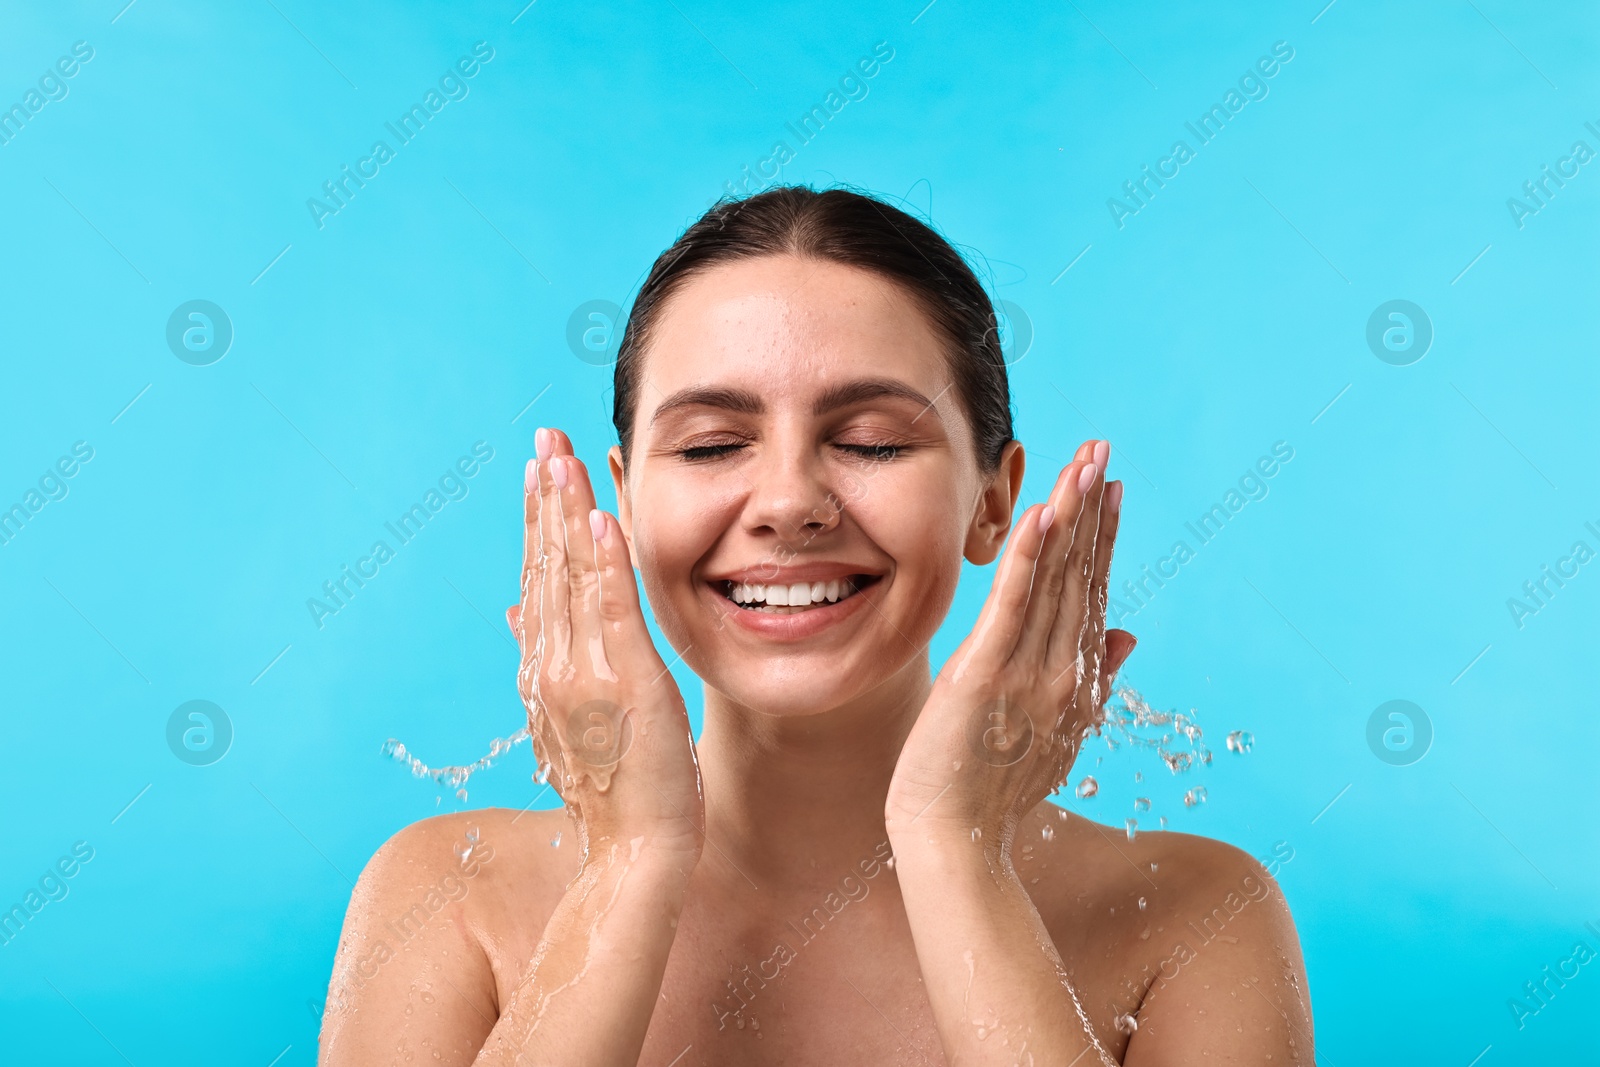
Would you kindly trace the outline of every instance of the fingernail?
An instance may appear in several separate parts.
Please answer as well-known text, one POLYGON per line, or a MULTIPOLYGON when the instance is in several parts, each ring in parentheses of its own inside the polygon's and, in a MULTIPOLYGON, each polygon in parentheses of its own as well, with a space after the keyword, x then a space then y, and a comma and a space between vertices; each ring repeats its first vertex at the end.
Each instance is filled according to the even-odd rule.
POLYGON ((1056 513, 1056 508, 1052 505, 1047 504, 1040 512, 1038 521, 1040 533, 1046 533, 1052 524, 1056 513))
POLYGON ((589 515, 589 523, 594 540, 602 542, 607 531, 606 519, 604 513, 598 509, 592 509, 589 515))
POLYGON ((553 436, 548 429, 541 427, 536 430, 535 436, 536 454, 538 460, 542 461, 548 459, 552 451, 552 440, 553 436))
POLYGON ((1093 451, 1093 458, 1096 465, 1103 469, 1106 467, 1109 456, 1110 447, 1108 440, 1099 440, 1095 445, 1093 451))
POLYGON ((1078 482, 1078 488, 1080 493, 1087 493, 1094 483, 1098 470, 1096 464, 1090 463, 1085 466, 1082 470, 1078 482))
POLYGON ((1123 492, 1123 482, 1119 480, 1109 484, 1107 488, 1107 505, 1114 516, 1119 513, 1123 492))
POLYGON ((529 460, 525 469, 525 489, 531 492, 536 488, 537 482, 537 466, 538 460, 529 460))
POLYGON ((549 462, 553 482, 558 490, 566 488, 569 478, 564 457, 552 457, 549 462))

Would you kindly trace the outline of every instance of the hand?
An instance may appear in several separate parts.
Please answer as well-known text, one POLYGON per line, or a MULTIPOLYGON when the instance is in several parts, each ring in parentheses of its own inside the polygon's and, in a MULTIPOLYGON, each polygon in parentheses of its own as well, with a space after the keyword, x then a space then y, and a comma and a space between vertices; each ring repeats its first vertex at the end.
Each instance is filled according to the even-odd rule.
POLYGON ((1020 820, 1064 782, 1085 735, 1101 720, 1114 677, 1137 641, 1129 632, 1105 629, 1108 574, 1119 517, 1123 484, 1103 481, 1110 444, 1090 440, 1061 473, 1047 503, 1027 509, 1013 531, 977 625, 944 665, 898 759, 886 807, 891 837, 938 828, 968 835, 976 828, 985 846, 998 845, 1004 853, 1020 820))
POLYGON ((591 844, 631 846, 641 836, 649 846, 698 854, 705 829, 701 784, 687 713, 677 685, 654 648, 641 611, 627 545, 615 517, 596 509, 588 474, 563 433, 541 428, 536 435, 537 458, 528 464, 525 485, 525 538, 521 601, 506 612, 522 653, 518 682, 541 772, 546 769, 577 825, 585 857, 591 844))

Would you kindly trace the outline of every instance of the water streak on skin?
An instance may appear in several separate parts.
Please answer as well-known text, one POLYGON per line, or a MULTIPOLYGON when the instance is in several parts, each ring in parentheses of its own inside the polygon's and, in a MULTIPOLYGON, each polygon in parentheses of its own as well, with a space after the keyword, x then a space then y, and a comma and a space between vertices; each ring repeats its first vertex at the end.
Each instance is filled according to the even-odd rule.
MULTIPOLYGON (((589 970, 601 937, 604 920, 616 904, 628 879, 633 864, 638 858, 643 838, 634 838, 631 842, 630 857, 623 867, 623 872, 614 883, 610 897, 601 904, 599 911, 587 925, 588 935, 580 965, 575 973, 569 979, 553 989, 539 993, 533 1008, 534 1014, 527 1026, 523 1040, 518 1044, 519 1060, 522 1051, 537 1033, 544 1017, 555 998, 562 993, 576 989, 589 970)), ((526 984, 532 981, 545 957, 549 944, 542 939, 535 951, 527 972, 528 978, 526 984)), ((611 841, 607 866, 617 863, 621 842, 611 841)), ((577 877, 592 886, 600 875, 583 872, 577 877)))

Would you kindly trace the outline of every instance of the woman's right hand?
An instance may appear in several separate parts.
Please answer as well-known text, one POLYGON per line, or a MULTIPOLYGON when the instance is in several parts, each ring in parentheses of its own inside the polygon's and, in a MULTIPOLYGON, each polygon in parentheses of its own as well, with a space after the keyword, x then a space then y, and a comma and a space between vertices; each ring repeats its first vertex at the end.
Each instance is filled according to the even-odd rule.
POLYGON ((522 653, 517 687, 529 713, 529 727, 541 771, 546 768, 578 828, 584 856, 620 845, 635 856, 641 847, 698 855, 703 840, 704 814, 700 777, 686 710, 677 685, 655 649, 642 614, 628 548, 616 518, 597 509, 588 475, 565 434, 543 427, 535 433, 537 458, 528 464, 525 482, 525 538, 521 601, 507 612, 522 653))

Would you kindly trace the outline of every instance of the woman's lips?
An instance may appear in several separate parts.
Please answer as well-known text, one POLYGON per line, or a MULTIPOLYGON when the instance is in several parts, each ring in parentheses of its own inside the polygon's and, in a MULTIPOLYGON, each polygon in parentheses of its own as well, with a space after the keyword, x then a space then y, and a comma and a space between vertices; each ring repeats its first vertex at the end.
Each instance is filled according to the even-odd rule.
POLYGON ((864 608, 873 588, 881 583, 881 575, 854 575, 852 580, 859 583, 857 591, 834 601, 815 604, 796 611, 774 611, 741 606, 725 595, 726 582, 707 583, 708 594, 714 597, 721 615, 747 632, 771 639, 782 640, 798 640, 810 637, 851 617, 864 608))

